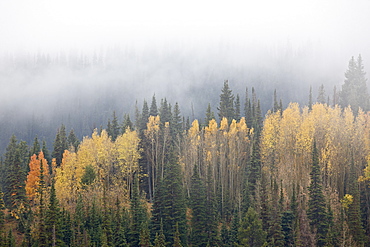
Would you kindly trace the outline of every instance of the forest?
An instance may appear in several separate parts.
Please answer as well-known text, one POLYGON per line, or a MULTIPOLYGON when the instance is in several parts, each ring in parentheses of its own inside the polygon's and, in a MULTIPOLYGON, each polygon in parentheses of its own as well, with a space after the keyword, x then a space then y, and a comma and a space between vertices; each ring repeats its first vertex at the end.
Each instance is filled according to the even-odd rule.
POLYGON ((111 111, 105 126, 94 126, 89 135, 79 139, 73 127, 69 128, 61 121, 52 141, 37 136, 29 143, 18 139, 15 133, 10 139, 0 163, 1 174, 0 219, 0 246, 232 246, 370 246, 370 100, 362 56, 350 58, 341 89, 334 88, 331 98, 325 92, 323 83, 315 98, 311 89, 307 93, 306 104, 294 102, 285 105, 274 90, 272 106, 265 115, 261 105, 268 105, 260 99, 254 87, 245 89, 244 95, 234 93, 227 79, 221 86, 217 103, 210 102, 202 117, 192 119, 181 114, 179 102, 169 102, 166 97, 160 99, 158 105, 155 93, 149 102, 145 99, 140 110, 136 103, 134 114, 125 113, 121 122, 116 111, 111 111))

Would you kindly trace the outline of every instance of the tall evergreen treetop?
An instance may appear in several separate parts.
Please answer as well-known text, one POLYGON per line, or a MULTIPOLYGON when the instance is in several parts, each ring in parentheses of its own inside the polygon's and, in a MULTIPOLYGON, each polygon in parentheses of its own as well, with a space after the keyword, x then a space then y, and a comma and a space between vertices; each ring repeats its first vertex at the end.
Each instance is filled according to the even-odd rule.
POLYGON ((233 96, 232 91, 229 87, 228 80, 224 80, 224 85, 221 91, 220 99, 220 103, 218 109, 218 114, 221 121, 223 117, 227 118, 230 124, 232 120, 235 116, 234 101, 234 94, 233 96))
POLYGON ((151 104, 149 112, 150 117, 151 116, 157 116, 158 114, 158 110, 156 100, 155 93, 152 98, 151 104))

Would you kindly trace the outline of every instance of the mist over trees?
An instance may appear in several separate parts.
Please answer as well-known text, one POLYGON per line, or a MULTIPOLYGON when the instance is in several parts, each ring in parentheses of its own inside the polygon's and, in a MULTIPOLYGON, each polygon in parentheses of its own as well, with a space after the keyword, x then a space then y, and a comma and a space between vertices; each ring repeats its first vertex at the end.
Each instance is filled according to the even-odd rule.
POLYGON ((1 74, 11 80, 17 70, 21 77, 13 87, 25 87, 27 96, 32 99, 23 107, 23 95, 18 95, 19 103, 4 96, 6 107, 2 108, 1 136, 11 135, 4 142, 4 154, 1 160, 0 245, 47 246, 165 246, 363 246, 369 245, 370 223, 369 157, 370 153, 369 97, 365 70, 361 55, 350 59, 340 85, 320 82, 295 91, 295 97, 300 97, 299 102, 294 101, 287 84, 282 79, 298 78, 299 73, 277 76, 269 87, 261 82, 272 78, 270 72, 258 78, 262 70, 256 70, 254 75, 246 75, 241 68, 216 66, 193 71, 198 65, 205 65, 206 61, 194 65, 184 58, 172 57, 171 53, 136 55, 117 50, 114 54, 102 53, 89 58, 84 56, 71 57, 42 55, 15 60, 15 56, 4 58, 8 67, 1 74), (172 73, 186 73, 192 84, 175 83, 151 93, 150 80, 184 78, 172 73), (61 74, 59 88, 48 87, 47 81, 61 74), (221 80, 215 87, 214 80, 227 71, 231 79, 221 80), (134 61, 146 68, 140 78, 139 69, 127 61, 134 61), (209 75, 202 85, 197 85, 196 75, 209 75), (236 82, 254 78, 256 84, 251 86, 236 82), (122 79, 122 73, 133 69, 129 77, 122 79), (152 57, 159 57, 159 64, 152 63, 152 57), (213 74, 208 71, 221 69, 213 74))

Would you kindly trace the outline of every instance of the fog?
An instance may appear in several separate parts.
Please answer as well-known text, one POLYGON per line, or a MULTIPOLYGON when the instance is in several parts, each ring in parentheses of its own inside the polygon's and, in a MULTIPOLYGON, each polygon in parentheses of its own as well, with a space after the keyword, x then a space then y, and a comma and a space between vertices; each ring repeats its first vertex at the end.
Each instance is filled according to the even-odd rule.
POLYGON ((152 96, 156 95, 158 106, 161 98, 166 97, 171 104, 179 102, 182 114, 191 118, 203 118, 208 103, 216 110, 223 81, 227 78, 234 93, 239 94, 243 103, 246 87, 255 87, 265 112, 271 107, 273 90, 277 90, 285 105, 291 101, 307 103, 310 85, 315 95, 320 84, 324 84, 327 95, 331 98, 334 85, 340 90, 349 59, 361 53, 368 76, 370 69, 370 39, 368 30, 370 2, 365 0, 355 1, 247 1, 229 1, 224 3, 189 1, 178 3, 171 1, 132 1, 128 3, 120 1, 18 1, 0 1, 0 154, 4 150, 11 134, 29 142, 37 135, 51 146, 57 128, 63 123, 76 131, 80 138, 91 133, 93 128, 104 126, 115 110, 121 121, 124 113, 129 113, 133 121, 136 101, 140 110, 144 99, 150 103, 152 96))

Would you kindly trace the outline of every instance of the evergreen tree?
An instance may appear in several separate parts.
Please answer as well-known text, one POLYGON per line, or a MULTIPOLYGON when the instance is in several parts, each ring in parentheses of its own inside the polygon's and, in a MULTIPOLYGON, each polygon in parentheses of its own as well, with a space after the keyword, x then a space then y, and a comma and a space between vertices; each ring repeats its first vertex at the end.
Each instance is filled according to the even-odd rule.
POLYGON ((39 219, 38 228, 38 237, 37 242, 38 246, 42 247, 43 246, 49 246, 47 233, 46 230, 47 230, 46 225, 46 211, 44 199, 45 193, 46 183, 45 185, 44 171, 43 162, 40 162, 40 167, 39 184, 38 188, 39 202, 39 206, 38 215, 39 219))
POLYGON ((171 132, 173 137, 172 139, 176 144, 178 147, 180 139, 182 138, 183 130, 183 123, 180 111, 179 105, 176 101, 173 111, 172 116, 171 126, 170 124, 171 132))
POLYGON ((158 114, 158 110, 156 100, 155 93, 152 98, 151 104, 149 112, 150 117, 151 116, 157 116, 158 114))
POLYGON ((116 115, 115 111, 113 111, 112 121, 111 123, 109 119, 108 121, 107 132, 108 134, 111 138, 113 142, 116 140, 119 135, 121 131, 120 132, 120 127, 118 121, 118 119, 116 115))
POLYGON ((68 147, 73 147, 73 149, 76 153, 77 152, 79 144, 80 144, 80 142, 76 135, 75 134, 74 130, 72 128, 69 134, 67 139, 68 147))
POLYGON ((161 106, 159 110, 160 119, 162 124, 163 126, 165 122, 171 122, 172 118, 171 105, 169 104, 168 103, 166 98, 165 98, 161 100, 161 106))
POLYGON ((44 158, 47 160, 48 164, 51 164, 51 159, 49 151, 46 145, 46 141, 44 140, 43 139, 42 147, 42 151, 44 155, 44 158))
POLYGON ((33 146, 31 148, 29 157, 30 156, 32 156, 34 154, 38 155, 41 150, 40 144, 38 140, 38 137, 36 136, 33 143, 33 146))
POLYGON ((317 100, 318 103, 324 104, 326 103, 326 99, 325 94, 324 85, 322 84, 319 88, 317 100))
POLYGON ((224 117, 228 119, 229 123, 230 124, 232 120, 235 116, 234 101, 234 95, 232 94, 232 90, 230 89, 228 84, 228 80, 224 80, 224 85, 221 91, 219 107, 218 108, 218 114, 221 121, 224 117))
POLYGON ((240 243, 241 244, 237 246, 257 246, 255 247, 262 246, 266 246, 266 233, 262 228, 262 221, 258 218, 258 214, 256 212, 251 206, 243 219, 239 228, 238 235, 238 236, 240 243))
POLYGON ((364 72, 364 68, 362 58, 360 54, 356 62, 353 56, 349 62, 348 68, 345 74, 345 78, 344 83, 342 86, 342 90, 340 93, 340 104, 343 108, 349 105, 351 105, 353 111, 357 114, 359 106, 365 111, 369 110, 369 95, 366 83, 367 79, 365 77, 366 73, 364 72))
POLYGON ((274 93, 273 108, 273 112, 277 112, 279 109, 279 104, 277 98, 277 93, 275 88, 274 93))
POLYGON ((59 206, 58 200, 56 197, 54 182, 52 182, 51 187, 48 208, 46 212, 45 223, 45 227, 48 241, 49 245, 55 246, 59 246, 64 244, 62 239, 63 239, 61 228, 60 220, 61 218, 61 212, 59 206))
POLYGON ((139 180, 137 176, 138 175, 135 175, 131 195, 131 202, 130 206, 131 210, 131 224, 129 238, 131 246, 139 246, 140 236, 142 226, 144 222, 146 222, 146 214, 143 207, 142 203, 140 199, 139 188, 139 180))
POLYGON ((312 109, 313 102, 312 93, 312 86, 310 86, 309 95, 308 106, 310 112, 312 109))
POLYGON ((204 125, 207 126, 208 126, 210 120, 215 119, 214 113, 211 109, 211 106, 209 102, 207 108, 206 112, 206 116, 204 121, 204 125))
MULTIPOLYGON (((152 246, 150 241, 150 237, 149 230, 147 222, 144 222, 141 227, 141 229, 139 239, 140 240, 139 245, 141 247, 148 247, 152 246)), ((132 242, 131 245, 129 246, 132 246, 132 242)))
POLYGON ((163 180, 157 184, 158 187, 155 194, 152 215, 152 228, 153 232, 158 232, 160 229, 160 223, 163 219, 163 230, 167 239, 170 244, 174 244, 175 226, 177 222, 178 224, 181 242, 186 246, 186 211, 184 194, 182 184, 181 169, 174 156, 173 151, 170 151, 168 162, 165 167, 165 174, 163 180))
POLYGON ((6 245, 5 244, 5 239, 3 238, 4 232, 4 223, 5 223, 4 219, 5 213, 4 214, 5 206, 3 199, 4 194, 3 193, 0 186, 0 246, 6 245))
POLYGON ((206 194, 204 183, 200 177, 199 174, 197 165, 195 165, 191 182, 190 197, 190 203, 192 211, 191 227, 192 225, 191 238, 192 246, 203 246, 203 247, 207 246, 208 238, 207 229, 207 221, 206 194))
POLYGON ((124 116, 121 132, 122 134, 125 133, 127 128, 129 128, 131 130, 135 129, 133 127, 133 123, 131 122, 129 114, 124 114, 124 116))
POLYGON ((294 230, 293 226, 294 220, 294 215, 292 211, 290 210, 288 210, 283 212, 281 221, 281 225, 284 236, 284 246, 294 246, 294 230))
POLYGON ((148 121, 148 119, 150 115, 148 106, 147 101, 144 100, 141 116, 140 124, 140 128, 139 129, 141 134, 145 128, 146 129, 147 126, 146 125, 148 121))
POLYGON ((16 137, 13 134, 6 149, 4 164, 4 179, 3 184, 4 200, 6 208, 12 211, 24 204, 25 200, 25 188, 26 174, 25 169, 22 169, 22 151, 23 147, 20 147, 20 142, 18 145, 16 137))
POLYGON ((183 247, 181 243, 180 234, 178 227, 178 223, 176 223, 175 231, 174 240, 173 247, 183 247))
POLYGON ((154 247, 166 247, 165 234, 164 236, 163 229, 163 224, 161 221, 161 228, 159 234, 157 232, 156 235, 154 243, 154 247))
POLYGON ((353 196, 353 201, 348 207, 348 214, 347 212, 348 220, 348 226, 351 234, 353 238, 357 243, 360 246, 364 245, 365 241, 365 232, 363 228, 361 220, 360 203, 360 197, 358 185, 357 178, 355 170, 354 161, 352 160, 350 168, 350 172, 348 189, 348 193, 353 196))
POLYGON ((252 125, 253 118, 252 113, 252 107, 251 100, 249 98, 248 88, 246 88, 245 100, 244 111, 245 116, 247 125, 250 128, 252 125))
POLYGON ((64 151, 68 149, 67 137, 66 134, 65 126, 62 124, 60 128, 57 131, 56 137, 54 143, 54 147, 52 155, 52 158, 55 158, 56 160, 57 165, 60 165, 62 160, 64 151))
POLYGON ((238 121, 240 120, 241 116, 240 103, 240 99, 239 94, 236 95, 235 106, 235 114, 234 119, 238 121))
POLYGON ((322 190, 321 176, 319 162, 318 152, 315 141, 314 144, 312 154, 312 169, 310 174, 311 182, 309 188, 309 193, 308 210, 307 214, 310 221, 311 227, 316 236, 317 246, 325 246, 326 242, 326 237, 328 229, 328 217, 326 209, 325 199, 322 190))

